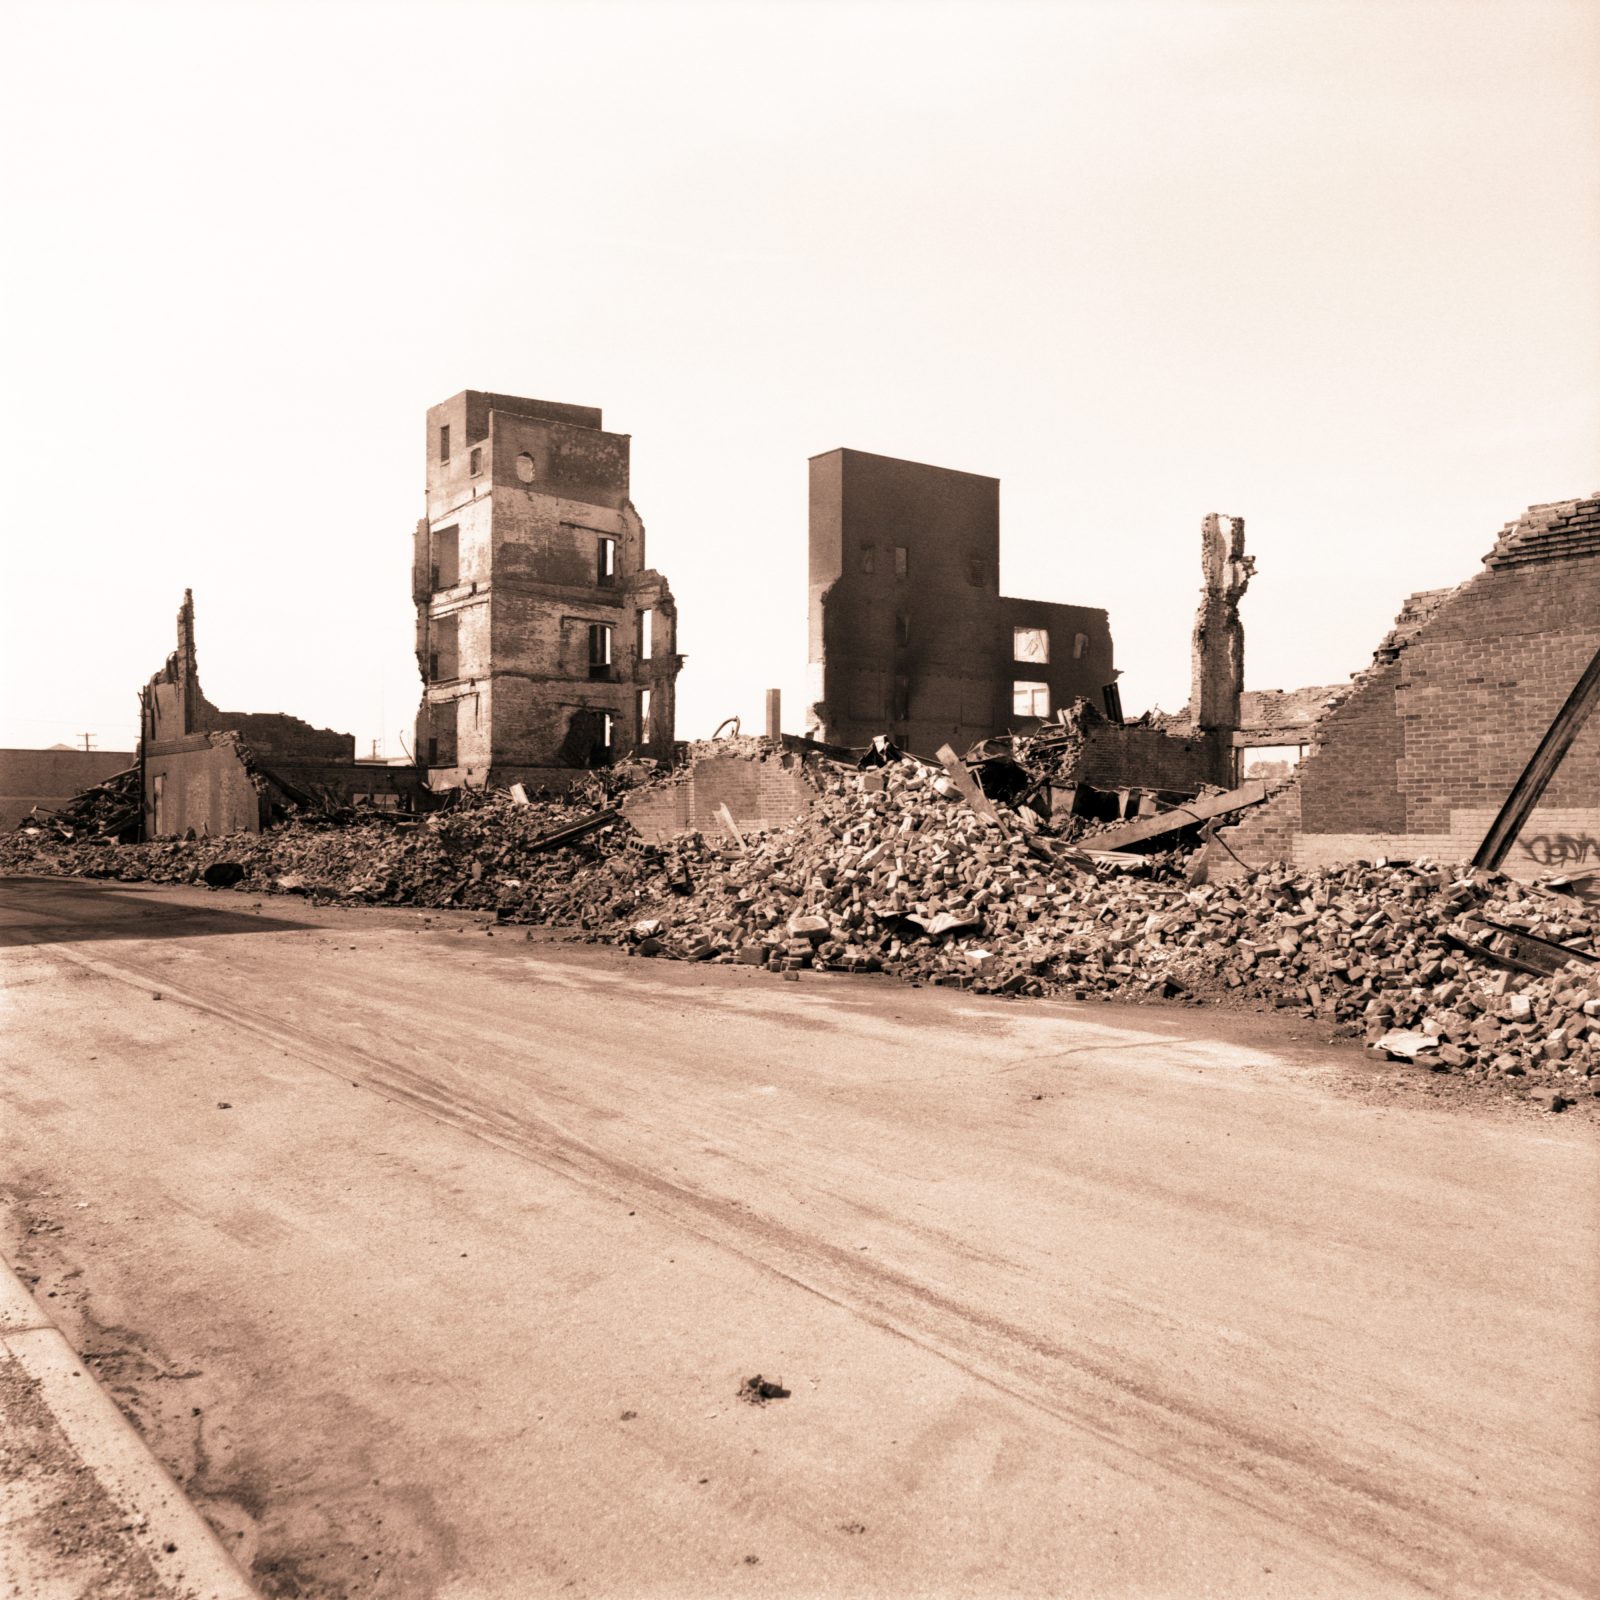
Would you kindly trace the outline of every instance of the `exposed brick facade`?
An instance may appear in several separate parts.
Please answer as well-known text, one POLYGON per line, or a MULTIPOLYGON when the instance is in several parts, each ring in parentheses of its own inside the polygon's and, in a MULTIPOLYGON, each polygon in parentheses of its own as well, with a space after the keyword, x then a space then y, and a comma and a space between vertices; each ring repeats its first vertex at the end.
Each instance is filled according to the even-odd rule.
MULTIPOLYGON (((1503 531, 1481 574, 1456 589, 1414 597, 1368 670, 1316 728, 1314 748, 1291 787, 1223 836, 1228 846, 1254 866, 1275 858, 1317 862, 1380 854, 1423 853, 1454 860, 1468 859, 1600 643, 1600 497, 1535 507, 1503 531)), ((1595 719, 1574 742, 1508 859, 1507 870, 1529 876, 1556 864, 1600 863, 1600 719, 1595 719)))
POLYGON ((416 649, 425 688, 417 726, 417 760, 430 768, 435 787, 547 779, 551 771, 583 769, 635 752, 667 760, 673 753, 677 671, 676 608, 664 577, 647 567, 644 527, 629 499, 630 438, 602 430, 600 410, 468 390, 429 410, 427 421, 427 513, 413 537, 413 598, 417 608, 416 649))
POLYGON ((1205 732, 1170 733, 1154 727, 1097 723, 1087 729, 1082 750, 1071 769, 1071 781, 1105 789, 1134 788, 1196 792, 1208 784, 1231 787, 1235 760, 1231 733, 1225 729, 1205 732))

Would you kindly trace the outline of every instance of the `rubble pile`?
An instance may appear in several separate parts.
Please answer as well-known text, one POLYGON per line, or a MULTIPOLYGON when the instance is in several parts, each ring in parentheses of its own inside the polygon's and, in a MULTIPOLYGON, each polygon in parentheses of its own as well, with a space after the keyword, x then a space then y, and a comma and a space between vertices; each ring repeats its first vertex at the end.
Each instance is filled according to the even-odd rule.
POLYGON ((53 839, 65 842, 102 837, 115 839, 136 833, 140 818, 141 798, 139 768, 133 767, 117 773, 75 796, 64 805, 49 813, 36 809, 21 825, 39 830, 53 839))
POLYGON ((223 884, 247 892, 299 893, 317 900, 494 911, 506 920, 593 929, 608 927, 634 910, 633 883, 658 870, 659 854, 637 841, 615 810, 594 810, 589 802, 606 794, 599 788, 569 797, 519 804, 506 794, 476 795, 422 818, 398 817, 368 808, 347 824, 307 816, 256 835, 161 841, 110 848, 104 841, 63 839, 26 826, 0 838, 0 871, 45 872, 133 881, 223 884))
POLYGON ((808 817, 736 851, 692 833, 666 847, 667 894, 622 936, 641 953, 773 967, 874 971, 994 993, 1211 999, 1287 1007, 1438 1070, 1586 1084, 1600 1072, 1600 963, 1592 962, 1600 916, 1571 897, 1482 872, 1455 879, 1429 863, 1358 865, 1319 871, 1282 869, 1223 884, 1189 884, 1177 854, 1147 859, 1144 876, 1066 850, 1002 812, 991 820, 953 799, 944 776, 910 761, 860 775, 836 775, 808 817), (1571 953, 1573 964, 1551 975, 1509 970, 1498 949, 1510 932, 1524 932, 1571 953))
POLYGON ((1026 784, 1007 802, 984 798, 963 770, 890 757, 861 770, 809 756, 819 798, 795 823, 745 840, 687 832, 658 848, 644 844, 614 808, 609 788, 521 803, 510 794, 468 795, 422 819, 372 813, 344 826, 304 817, 254 836, 118 846, 29 824, 0 842, 0 869, 167 882, 200 882, 341 901, 491 911, 502 921, 569 927, 644 955, 798 970, 875 971, 988 993, 1227 1002, 1286 1008, 1433 1070, 1552 1089, 1551 1105, 1600 1091, 1600 904, 1491 873, 1454 874, 1426 862, 1358 864, 1318 871, 1281 867, 1223 883, 1190 882, 1191 853, 1096 852, 1068 844, 1029 804, 1026 784))

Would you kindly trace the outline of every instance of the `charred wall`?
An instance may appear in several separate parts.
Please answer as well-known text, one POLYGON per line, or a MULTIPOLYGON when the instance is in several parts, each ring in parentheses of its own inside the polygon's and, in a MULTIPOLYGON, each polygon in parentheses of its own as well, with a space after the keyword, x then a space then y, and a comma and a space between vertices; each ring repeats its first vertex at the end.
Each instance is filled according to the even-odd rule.
POLYGON ((882 732, 918 753, 930 754, 946 742, 958 749, 1034 718, 1015 709, 1015 684, 1021 680, 1046 686, 1038 703, 1052 709, 1083 693, 1098 704, 1115 675, 1107 616, 1097 609, 1002 597, 999 592, 999 482, 992 478, 850 450, 836 450, 810 461, 809 649, 812 717, 829 743, 860 747, 882 732), (1017 663, 1013 649, 1017 627, 1046 634, 1048 660, 1017 663))

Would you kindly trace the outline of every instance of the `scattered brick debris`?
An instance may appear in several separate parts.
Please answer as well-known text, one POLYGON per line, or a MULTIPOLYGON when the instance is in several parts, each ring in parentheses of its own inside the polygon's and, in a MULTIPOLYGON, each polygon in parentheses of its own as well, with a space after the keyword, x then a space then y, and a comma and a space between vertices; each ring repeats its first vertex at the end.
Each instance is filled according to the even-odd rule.
MULTIPOLYGON (((958 761, 933 764, 878 746, 861 768, 830 753, 799 753, 817 797, 795 821, 732 841, 724 827, 645 844, 615 807, 616 783, 567 797, 471 793, 422 818, 297 816, 256 836, 128 844, 55 832, 30 821, 0 839, 0 871, 197 884, 223 866, 237 893, 299 893, 318 903, 370 903, 492 913, 498 923, 555 927, 647 957, 764 968, 792 979, 802 972, 876 973, 985 994, 1207 1003, 1288 1010, 1428 1070, 1521 1092, 1600 1093, 1600 908, 1564 879, 1526 885, 1494 872, 1446 869, 1426 860, 1353 863, 1321 870, 1279 865, 1221 883, 1195 882, 1193 838, 1163 836, 1144 854, 1094 850, 1094 824, 1077 815, 1052 819, 1049 789, 1075 737, 1067 726, 1026 738, 986 742, 963 760, 978 784, 993 784, 981 812, 962 798, 958 761)), ((680 773, 639 781, 680 784, 680 773)))

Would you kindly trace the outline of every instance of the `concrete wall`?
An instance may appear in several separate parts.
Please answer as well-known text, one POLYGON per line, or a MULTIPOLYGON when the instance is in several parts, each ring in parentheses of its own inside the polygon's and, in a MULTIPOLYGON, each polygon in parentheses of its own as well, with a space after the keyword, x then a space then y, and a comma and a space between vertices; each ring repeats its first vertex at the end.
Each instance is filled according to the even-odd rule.
POLYGON ((261 831, 261 797, 234 743, 225 737, 213 738, 201 735, 170 743, 145 755, 144 834, 146 838, 181 837, 191 830, 199 837, 261 831))
MULTIPOLYGON (((1312 864, 1383 855, 1427 855, 1454 863, 1469 860, 1560 707, 1600 645, 1600 498, 1534 508, 1504 531, 1483 572, 1455 591, 1432 591, 1421 608, 1409 602, 1400 627, 1344 702, 1318 725, 1315 747, 1291 787, 1221 837, 1252 866, 1277 857, 1312 864)), ((1582 862, 1600 865, 1600 718, 1593 718, 1566 756, 1505 865, 1522 877, 1582 862)), ((1220 871, 1233 870, 1225 857, 1217 857, 1220 871)))
POLYGON ((837 450, 810 461, 809 643, 812 713, 826 742, 857 747, 886 732, 904 747, 926 755, 947 742, 957 749, 1019 724, 1012 705, 1013 681, 1020 676, 1050 684, 1052 709, 1081 693, 1101 704, 1101 691, 1113 678, 1111 639, 1104 611, 999 596, 999 482, 992 478, 850 450, 837 450), (1043 626, 1051 633, 1050 662, 1042 668, 1013 668, 1012 627, 1043 626), (1072 650, 1078 632, 1087 636, 1081 655, 1072 650))
POLYGON ((36 807, 51 812, 81 792, 134 765, 137 759, 135 752, 64 750, 0 749, 0 829, 10 829, 36 807))

